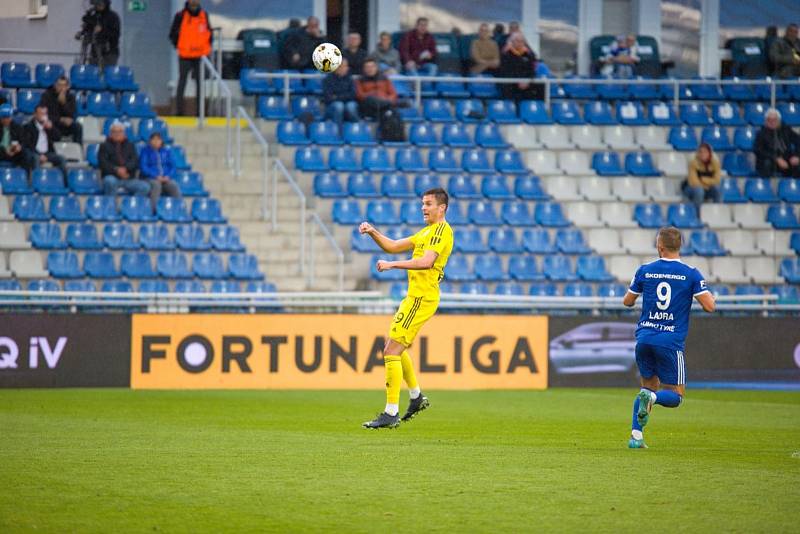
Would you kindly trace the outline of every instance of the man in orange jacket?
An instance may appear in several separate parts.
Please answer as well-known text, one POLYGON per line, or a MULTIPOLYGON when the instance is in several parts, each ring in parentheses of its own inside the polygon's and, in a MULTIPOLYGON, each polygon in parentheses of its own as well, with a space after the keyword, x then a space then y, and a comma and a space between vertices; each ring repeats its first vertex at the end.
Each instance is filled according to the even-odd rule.
POLYGON ((378 65, 374 59, 370 58, 365 61, 363 65, 363 74, 356 82, 356 97, 359 103, 360 112, 363 116, 370 117, 377 119, 385 110, 394 108, 397 104, 397 93, 392 83, 389 79, 379 72, 378 65))
POLYGON ((200 0, 187 0, 184 9, 175 15, 171 28, 169 37, 179 56, 179 79, 176 94, 176 110, 178 115, 183 115, 184 92, 188 76, 190 72, 195 80, 198 106, 195 110, 195 114, 199 113, 200 80, 199 73, 201 58, 210 55, 211 51, 212 35, 208 14, 200 5, 200 0))

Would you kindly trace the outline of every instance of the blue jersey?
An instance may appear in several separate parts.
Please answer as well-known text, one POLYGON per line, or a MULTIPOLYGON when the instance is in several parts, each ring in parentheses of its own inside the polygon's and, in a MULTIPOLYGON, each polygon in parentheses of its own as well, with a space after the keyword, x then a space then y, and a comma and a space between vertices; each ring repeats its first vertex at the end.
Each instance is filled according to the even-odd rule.
POLYGON ((629 291, 643 297, 642 313, 636 331, 636 342, 665 347, 679 351, 683 351, 688 330, 690 311, 694 297, 708 291, 705 280, 699 271, 677 259, 662 259, 641 266, 632 279, 629 291))

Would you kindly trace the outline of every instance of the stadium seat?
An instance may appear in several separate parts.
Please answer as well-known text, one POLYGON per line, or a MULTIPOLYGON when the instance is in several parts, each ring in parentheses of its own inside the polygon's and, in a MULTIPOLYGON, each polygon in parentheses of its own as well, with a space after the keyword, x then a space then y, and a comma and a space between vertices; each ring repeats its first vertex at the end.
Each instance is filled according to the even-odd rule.
POLYGON ((161 119, 155 118, 144 118, 140 120, 138 127, 138 139, 144 142, 149 142, 150 136, 154 133, 159 133, 165 145, 171 144, 174 140, 170 137, 167 124, 161 119))
POLYGON ((77 253, 66 251, 58 251, 54 252, 50 252, 47 257, 47 269, 54 278, 80 278, 85 275, 84 271, 80 268, 77 253))
MULTIPOLYGON (((723 94, 726 100, 741 101, 752 101, 756 99, 755 93, 751 86, 747 85, 731 84, 727 84, 722 87, 723 94)), ((738 80, 734 76, 733 80, 738 80)))
POLYGON ((539 284, 531 284, 528 294, 531 296, 540 297, 550 297, 557 296, 557 285, 550 283, 541 283, 539 284))
POLYGON ((241 293, 241 286, 240 282, 232 280, 216 280, 211 283, 210 288, 210 292, 219 294, 236 293, 241 293))
MULTIPOLYGON (((44 223, 33 223, 30 228, 30 240, 33 247, 40 249, 62 249, 67 246, 62 239, 60 227, 58 224, 44 223)), ((0 234, 5 238, 5 235, 0 234)))
POLYGON ((768 105, 760 102, 755 102, 746 104, 745 105, 744 118, 745 122, 753 126, 759 127, 763 126, 768 105))
POLYGON ((503 203, 500 211, 504 223, 513 227, 526 226, 535 226, 536 222, 528 208, 528 204, 524 202, 508 201, 503 203))
POLYGON ((462 171, 462 167, 456 163, 453 151, 447 149, 439 148, 429 150, 429 168, 434 171, 446 173, 456 173, 462 171))
POLYGON ((711 230, 693 231, 689 240, 689 244, 696 255, 704 256, 722 256, 726 255, 726 251, 720 244, 717 234, 711 230))
POLYGON ((406 147, 397 149, 395 157, 395 166, 399 171, 414 172, 425 172, 429 170, 428 166, 423 161, 420 151, 414 147, 406 147))
POLYGON ((781 261, 779 274, 790 284, 800 284, 800 258, 786 258, 781 261))
POLYGON ((685 103, 680 105, 680 118, 686 125, 693 126, 705 126, 711 124, 712 122, 708 115, 708 112, 704 104, 696 103, 685 103))
POLYGON ((524 292, 523 288, 520 284, 503 282, 495 285, 495 289, 494 294, 501 296, 523 296, 524 292))
MULTIPOLYGON (((480 82, 474 81, 476 82, 468 82, 467 87, 471 95, 476 98, 496 98, 498 94, 497 86, 493 83, 480 82)), ((479 75, 472 75, 471 77, 476 78, 491 79, 494 77, 488 74, 481 74, 479 75)))
POLYGON ((111 250, 129 250, 138 249, 139 245, 134 240, 133 231, 131 225, 116 223, 113 223, 104 225, 103 232, 103 242, 104 246, 111 250))
POLYGON ((792 232, 790 240, 790 247, 796 254, 800 256, 800 232, 792 232))
POLYGON ((131 93, 123 94, 120 101, 120 113, 130 118, 154 118, 156 115, 152 108, 150 97, 144 93, 136 92, 138 93, 131 93))
POLYGON ((201 252, 194 255, 192 262, 192 269, 195 276, 201 279, 221 279, 226 277, 227 273, 224 268, 222 260, 219 255, 213 253, 201 252))
POLYGON ((643 128, 637 128, 635 131, 636 144, 640 145, 645 150, 659 151, 671 150, 671 145, 667 141, 666 132, 664 128, 656 126, 648 126, 643 128))
POLYGON ((46 89, 55 83, 59 77, 65 74, 64 68, 62 65, 53 63, 41 63, 36 65, 35 70, 35 85, 39 88, 46 89))
POLYGON ((596 202, 599 201, 612 201, 616 200, 616 196, 611 192, 611 180, 602 177, 594 176, 589 176, 578 179, 579 195, 585 199, 596 202))
POLYGON ((513 101, 507 100, 491 100, 487 102, 487 115, 489 120, 499 124, 508 124, 519 123, 520 119, 517 115, 516 106, 513 101))
POLYGON ((32 115, 41 98, 42 92, 41 90, 29 89, 21 89, 17 91, 17 97, 16 104, 17 112, 27 115, 32 115))
POLYGON ((246 286, 246 291, 252 293, 269 294, 277 292, 277 288, 274 284, 270 282, 260 281, 249 281, 246 286))
POLYGON ((568 127, 557 124, 550 124, 537 127, 539 140, 543 146, 551 150, 562 149, 569 149, 574 148, 574 144, 570 139, 568 127))
POLYGON ((175 179, 183 196, 190 197, 195 197, 199 196, 204 197, 210 195, 204 188, 202 175, 199 172, 186 170, 177 172, 175 179))
POLYGON ((121 257, 121 271, 123 275, 129 278, 154 278, 158 275, 154 270, 150 260, 150 255, 145 252, 124 252, 121 257))
POLYGON ((372 175, 361 173, 353 173, 348 176, 347 187, 347 191, 349 195, 359 198, 375 198, 381 196, 377 188, 372 175))
POLYGON ((739 153, 727 152, 722 159, 722 168, 727 172, 729 176, 737 177, 738 176, 751 176, 755 174, 755 171, 748 155, 744 153, 739 153))
POLYGON ((796 286, 782 285, 774 286, 770 289, 770 293, 778 296, 777 304, 800 304, 800 292, 796 286))
POLYGON ((669 126, 673 127, 681 125, 681 121, 677 118, 674 107, 663 102, 655 102, 648 105, 648 115, 652 123, 659 126, 669 126))
POLYGON ((426 120, 434 122, 452 122, 455 120, 453 116, 452 109, 447 101, 438 99, 428 99, 423 102, 423 115, 426 120))
POLYGON ((66 280, 64 283, 64 292, 96 292, 97 290, 96 284, 90 280, 66 280))
POLYGON ((708 227, 716 229, 723 229, 738 228, 738 226, 733 220, 733 216, 731 207, 724 204, 714 204, 706 203, 701 206, 701 219, 708 227))
POLYGON ((537 124, 544 125, 553 123, 553 119, 550 116, 547 109, 542 101, 530 100, 520 102, 519 111, 520 119, 526 123, 531 124, 537 124))
POLYGON ((98 154, 99 148, 100 145, 96 143, 87 145, 86 150, 86 159, 90 166, 94 168, 99 168, 98 154))
POLYGON ((87 110, 89 114, 98 117, 117 117, 120 115, 120 111, 117 106, 116 99, 113 93, 104 91, 102 92, 90 93, 87 98, 87 110))
POLYGON ((179 280, 175 282, 174 291, 176 293, 205 293, 206 289, 202 282, 195 280, 179 280))
POLYGON ((598 253, 604 255, 609 255, 618 254, 625 249, 621 248, 619 232, 613 229, 599 228, 595 228, 588 231, 587 240, 590 246, 598 253))
POLYGON ((87 252, 84 257, 83 268, 87 275, 92 278, 99 278, 103 279, 116 278, 120 277, 120 273, 115 264, 114 256, 108 252, 87 252))
POLYGON ((385 147, 369 147, 363 149, 361 165, 364 170, 372 172, 393 172, 396 168, 391 162, 388 152, 385 147))
POLYGON ((728 102, 712 105, 712 118, 714 123, 721 126, 740 126, 745 125, 745 121, 740 114, 738 105, 732 105, 728 102))
POLYGON ((573 202, 566 204, 566 213, 569 219, 578 226, 583 228, 600 227, 606 225, 601 219, 596 201, 592 202, 573 202))
POLYGON ((369 235, 360 233, 358 228, 353 228, 350 239, 350 245, 353 250, 357 252, 376 253, 382 252, 382 250, 369 235))
POLYGON ((192 273, 188 267, 188 261, 185 254, 176 252, 160 252, 156 259, 156 269, 159 275, 166 278, 175 279, 188 279, 193 277, 192 273))
POLYGON ((610 298, 615 299, 623 297, 627 292, 627 288, 625 284, 613 283, 606 283, 598 285, 597 290, 597 296, 599 297, 610 298))
POLYGON ((296 96, 291 99, 291 110, 293 117, 298 118, 309 113, 312 118, 317 121, 322 120, 323 115, 319 99, 313 96, 304 96, 296 96))
POLYGON ((472 138, 464 125, 457 122, 458 123, 447 124, 442 127, 442 142, 447 146, 454 148, 473 148, 475 145, 472 138))
POLYGON ((442 144, 437 135, 435 128, 429 123, 423 122, 421 123, 411 124, 409 128, 409 141, 416 146, 425 147, 438 147, 442 144))
POLYGON ((596 86, 596 90, 598 97, 604 100, 613 100, 615 101, 629 99, 628 87, 624 84, 614 83, 603 83, 596 86))
MULTIPOLYGON (((756 246, 755 232, 736 230, 728 230, 718 233, 721 240, 721 247, 729 251, 732 256, 749 256, 760 255, 761 251, 756 246)), ((770 234, 775 232, 768 231, 770 234)))
POLYGON ((617 125, 615 126, 607 126, 603 127, 603 139, 605 144, 615 150, 637 150, 639 147, 634 140, 634 129, 630 127, 617 125))
POLYGON ((721 181, 720 187, 722 202, 727 203, 744 203, 748 201, 742 192, 735 178, 723 178, 721 181))
MULTIPOLYGON (((213 198, 196 198, 192 201, 191 212, 191 216, 186 218, 187 222, 193 219, 197 222, 204 223, 217 224, 226 223, 227 219, 222 214, 220 201, 213 198)), ((159 200, 159 209, 161 205, 161 201, 166 200, 164 197, 159 200)), ((180 206, 182 203, 176 201, 180 206)))
POLYGON ((629 174, 636 176, 658 176, 662 173, 655 168, 651 155, 647 152, 635 152, 633 153, 628 153, 625 157, 625 171, 629 174))
POLYGON ((178 249, 185 250, 201 251, 210 249, 211 245, 205 241, 205 235, 202 226, 184 224, 176 226, 174 236, 176 245, 178 249))
MULTIPOLYGON (((296 120, 280 121, 276 130, 276 134, 278 142, 285 145, 306 145, 311 143, 306 134, 306 125, 296 120)), ((325 124, 323 123, 315 123, 318 124, 325 124)))
POLYGON ((259 270, 257 258, 251 254, 238 253, 229 255, 228 266, 228 271, 229 275, 236 279, 243 280, 263 280, 264 276, 259 270))
POLYGON ((559 175, 564 173, 557 167, 556 153, 549 150, 539 150, 535 151, 529 151, 526 155, 527 158, 526 165, 538 174, 547 175, 559 175))
POLYGON ((515 196, 508 187, 506 178, 502 175, 495 174, 493 175, 485 176, 481 181, 481 192, 484 197, 491 200, 506 200, 515 199, 515 196))
POLYGON ((135 222, 147 222, 157 220, 157 217, 153 215, 149 197, 129 196, 121 198, 120 212, 123 218, 128 221, 135 222))
POLYGON ((457 120, 463 123, 475 123, 484 121, 486 117, 486 111, 482 102, 476 99, 465 99, 456 101, 455 109, 455 113, 457 120))
POLYGON ((29 185, 26 171, 19 167, 4 167, 0 169, 0 188, 5 195, 31 195, 34 189, 29 185))
POLYGON ((481 201, 474 201, 470 203, 468 211, 469 220, 474 224, 481 226, 498 226, 502 224, 495 211, 491 202, 481 201))
POLYGON ((628 126, 645 126, 650 124, 650 121, 645 117, 643 108, 641 102, 625 101, 616 103, 616 116, 619 123, 628 126))
POLYGON ((21 62, 4 62, 0 68, 0 76, 3 86, 7 88, 31 88, 37 86, 31 78, 31 72, 30 67, 27 63, 21 62))
POLYGON ((637 204, 634 209, 634 218, 641 228, 659 228, 666 225, 666 221, 663 216, 660 205, 656 204, 637 204))
POLYGON ((465 209, 462 210, 460 203, 451 201, 447 211, 447 215, 448 221, 452 226, 466 225, 470 222, 465 209))
POLYGON ((360 207, 358 202, 354 200, 338 199, 334 201, 332 209, 332 217, 335 222, 341 224, 357 224, 362 222, 362 217, 360 207))
POLYGON ((374 224, 381 225, 396 225, 401 223, 401 220, 392 202, 385 200, 373 200, 368 202, 366 209, 366 216, 367 220, 374 224))
POLYGON ((478 191, 472 178, 469 176, 459 174, 453 175, 448 179, 448 185, 447 189, 449 193, 453 198, 462 199, 478 199, 482 198, 482 194, 478 191))
POLYGON ((496 228, 489 231, 488 242, 490 247, 494 252, 501 253, 521 253, 523 249, 517 239, 513 230, 502 228, 496 228))
POLYGON ((530 175, 526 176, 519 176, 515 178, 514 187, 514 192, 516 196, 523 200, 532 200, 536 201, 541 200, 548 200, 549 196, 543 191, 539 177, 530 175))
POLYGON ((245 248, 240 239, 239 231, 236 227, 223 225, 212 226, 209 233, 209 241, 208 245, 219 251, 238 252, 244 252, 245 248))
POLYGON ((415 194, 411 190, 407 177, 401 174, 391 173, 383 176, 381 180, 381 195, 391 198, 414 198, 415 194))
POLYGON ((78 195, 94 195, 103 193, 103 187, 99 177, 95 171, 91 169, 79 168, 73 168, 68 171, 67 179, 69 190, 78 195))
POLYGON ((536 205, 534 213, 535 220, 539 225, 547 227, 563 227, 570 226, 570 221, 564 216, 561 205, 557 203, 545 202, 541 202, 536 205))
POLYGON ((313 185, 314 195, 324 198, 339 198, 346 197, 348 194, 343 187, 339 175, 325 172, 327 173, 319 173, 314 176, 313 185))
MULTIPOLYGON (((37 251, 23 250, 12 250, 9 256, 9 270, 13 273, 16 278, 46 278, 48 274, 44 267, 41 254, 37 251)), ((63 254, 63 252, 52 252, 49 254, 63 254)))
POLYGON ((169 286, 165 280, 157 280, 148 279, 142 280, 139 284, 139 292, 144 293, 169 293, 169 286))
POLYGON ((792 203, 800 203, 800 183, 797 179, 786 178, 779 181, 778 190, 778 195, 782 201, 792 203))
MULTIPOLYGON (((333 170, 348 172, 360 171, 362 167, 356 157, 354 150, 349 147, 335 147, 337 148, 332 148, 329 154, 329 167, 333 170)), ((320 169, 310 169, 313 170, 322 170, 320 169)))
POLYGON ((724 151, 733 150, 734 147, 730 140, 727 128, 714 125, 703 128, 701 136, 701 142, 708 143, 715 151, 724 151))
POLYGON ((602 132, 599 127, 591 125, 579 125, 570 127, 570 135, 569 133, 570 142, 580 149, 585 150, 602 150, 609 147, 602 139, 602 132))
POLYGON ((527 174, 528 170, 522 161, 521 155, 518 151, 510 149, 501 149, 495 151, 494 165, 495 171, 505 174, 527 174))
POLYGON ((308 136, 312 143, 319 145, 326 145, 335 146, 342 145, 344 141, 340 135, 339 128, 336 123, 329 121, 320 121, 311 123, 308 136))
POLYGON ((363 122, 348 122, 343 124, 343 139, 345 143, 354 146, 372 146, 377 144, 377 143, 368 124, 363 122))
POLYGON ((329 168, 325 162, 321 150, 317 147, 305 147, 296 149, 294 162, 297 169, 308 172, 323 171, 327 171, 329 168))
POLYGON ((88 250, 95 250, 102 249, 103 245, 100 241, 96 227, 92 224, 71 224, 67 226, 66 239, 68 246, 75 249, 88 250))
POLYGON ((781 114, 781 122, 791 127, 795 127, 800 126, 800 107, 794 102, 789 102, 787 103, 781 103, 777 105, 778 110, 781 114))
MULTIPOLYGON (((424 221, 419 201, 406 201, 401 204, 400 209, 400 219, 404 223, 414 227, 423 226, 427 223, 424 221)), ((400 237, 405 237, 405 235, 401 235, 400 237)))
POLYGON ((545 279, 544 275, 538 267, 535 257, 531 255, 524 255, 520 254, 511 256, 508 265, 508 274, 511 279, 521 281, 540 281, 545 279))
POLYGON ((93 65, 85 65, 75 64, 70 69, 70 81, 74 90, 82 90, 97 91, 105 89, 105 85, 101 78, 101 74, 99 68, 93 65))
POLYGON ((120 215, 117 210, 115 198, 108 196, 95 195, 87 198, 86 203, 86 215, 89 220, 96 221, 116 221, 120 220, 120 215))
POLYGON ((744 194, 750 201, 760 203, 776 203, 780 200, 773 188, 769 178, 748 178, 745 182, 744 194))
POLYGON ((786 256, 791 256, 794 252, 791 247, 791 236, 789 232, 770 230, 761 230, 756 233, 757 252, 751 255, 764 255, 773 257, 786 256))
POLYGON ((563 296, 568 297, 590 297, 594 296, 594 292, 592 284, 582 283, 569 283, 564 285, 563 292, 563 296))
POLYGON ((548 255, 543 258, 542 272, 547 279, 553 281, 576 281, 578 278, 574 272, 569 257, 561 255, 548 255))
POLYGON ((766 257, 757 257, 755 258, 745 258, 744 263, 744 269, 747 276, 756 284, 773 284, 779 282, 779 270, 776 258, 766 257))
POLYGON ((34 190, 43 195, 65 195, 69 193, 69 189, 64 185, 64 178, 61 172, 58 168, 39 168, 34 170, 31 175, 34 190))
POLYGON ((156 213, 159 220, 169 223, 182 223, 191 222, 192 219, 187 212, 185 204, 182 199, 171 197, 162 197, 157 200, 156 213))
POLYGON ((704 225, 702 223, 698 218, 696 209, 693 204, 673 204, 668 207, 667 214, 667 220, 669 224, 678 228, 700 228, 704 225))
POLYGON ((674 127, 670 130, 669 137, 669 141, 675 150, 684 151, 695 151, 699 144, 693 128, 686 126, 681 126, 679 127, 674 127))
POLYGON ((84 221, 85 217, 81 210, 81 207, 77 197, 63 196, 57 196, 50 199, 49 211, 51 216, 58 221, 70 222, 77 221, 84 221))
MULTIPOLYGON (((376 266, 377 261, 382 260, 393 261, 397 259, 393 256, 382 254, 377 254, 372 257, 370 263, 371 266, 370 273, 371 278, 378 281, 391 282, 405 281, 406 277, 402 271, 396 269, 380 272, 377 271, 376 266)), ((452 257, 447 266, 448 273, 453 259, 452 257)))
POLYGON ((258 75, 267 72, 263 69, 247 68, 242 68, 240 72, 240 86, 243 94, 247 96, 267 94, 273 92, 273 86, 271 80, 268 78, 261 77, 258 75))
POLYGON ((571 101, 562 101, 551 104, 552 114, 553 119, 556 123, 564 125, 572 125, 585 124, 585 122, 582 118, 576 103, 571 101))
POLYGON ((454 231, 454 251, 462 253, 483 253, 488 252, 489 248, 483 239, 479 230, 475 228, 469 228, 467 229, 459 229, 454 231))
POLYGON ((587 123, 597 125, 616 125, 617 123, 612 114, 611 108, 607 102, 601 101, 594 101, 588 102, 584 105, 584 117, 587 123))
POLYGON ((145 250, 172 250, 176 247, 169 235, 167 227, 163 225, 143 225, 139 227, 139 243, 145 250))
POLYGON ((572 255, 577 254, 587 254, 593 251, 586 244, 581 231, 577 229, 559 229, 556 233, 555 245, 559 252, 572 255))
POLYGON ((269 120, 288 120, 292 118, 282 97, 276 96, 261 96, 258 100, 258 113, 260 117, 269 120))
POLYGON ((622 167, 617 153, 604 151, 593 154, 592 159, 592 167, 598 175, 605 176, 622 176, 626 174, 622 167))
POLYGON ((484 254, 476 257, 474 263, 474 271, 478 280, 493 282, 503 281, 508 279, 500 257, 493 254, 484 254))
POLYGON ((421 197, 424 192, 434 188, 438 188, 441 187, 441 181, 439 175, 419 174, 414 179, 414 193, 416 197, 421 197))
POLYGON ((735 222, 743 228, 752 229, 767 229, 772 227, 766 219, 766 206, 750 203, 734 206, 733 216, 735 222))
POLYGON ((767 213, 767 221, 772 224, 775 229, 791 230, 800 229, 800 224, 792 206, 790 205, 783 204, 779 205, 774 205, 769 207, 767 213))

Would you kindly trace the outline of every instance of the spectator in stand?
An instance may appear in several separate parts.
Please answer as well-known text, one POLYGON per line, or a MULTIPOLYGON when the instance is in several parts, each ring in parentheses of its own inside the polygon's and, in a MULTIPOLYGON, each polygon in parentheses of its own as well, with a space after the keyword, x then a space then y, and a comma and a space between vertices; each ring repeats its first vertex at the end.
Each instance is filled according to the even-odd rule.
POLYGON ((423 17, 418 18, 414 29, 404 34, 399 43, 399 52, 404 68, 405 73, 411 75, 415 75, 419 74, 431 76, 435 76, 438 69, 435 62, 436 58, 436 47, 435 38, 428 31, 428 19, 423 17))
POLYGON ((174 181, 176 169, 171 150, 163 146, 163 140, 160 133, 154 132, 150 135, 148 145, 143 148, 139 157, 139 165, 141 178, 149 182, 151 203, 154 214, 159 197, 163 195, 180 199, 182 195, 178 184, 174 181))
POLYGON ((771 107, 766 113, 764 125, 757 134, 753 147, 756 158, 756 173, 762 177, 772 177, 777 175, 800 177, 800 136, 790 127, 782 123, 780 112, 771 107))
POLYGON ((626 36, 619 36, 616 41, 612 43, 607 54, 602 57, 600 61, 603 65, 601 69, 601 74, 605 76, 615 76, 621 78, 633 78, 635 65, 639 63, 640 59, 637 54, 636 39, 634 35, 630 34, 626 36))
POLYGON ((111 126, 107 140, 101 145, 98 151, 98 161, 103 178, 105 194, 116 196, 120 188, 127 193, 139 196, 146 196, 150 191, 150 183, 136 177, 139 166, 139 160, 136 149, 133 143, 127 139, 124 125, 116 120, 111 126))
POLYGON ((66 177, 66 163, 64 158, 55 151, 54 143, 57 139, 57 133, 48 116, 48 111, 46 106, 38 104, 31 120, 23 126, 23 132, 22 147, 29 152, 27 157, 34 169, 48 162, 60 169, 64 177, 66 177))
POLYGON ((363 64, 367 57, 367 52, 361 47, 362 41, 362 36, 358 33, 354 32, 347 35, 347 45, 342 51, 342 58, 348 60, 350 69, 354 75, 360 75, 362 70, 363 64))
POLYGON ((322 83, 323 96, 326 106, 326 118, 335 122, 341 127, 343 120, 356 123, 359 119, 355 85, 349 66, 348 58, 343 57, 340 65, 334 72, 327 75, 322 83))
POLYGON ((40 104, 46 106, 48 110, 48 114, 54 125, 59 140, 67 134, 76 142, 82 144, 82 126, 77 120, 76 96, 70 90, 70 85, 66 76, 61 76, 41 96, 40 104))
POLYGON ((516 21, 510 21, 508 28, 508 33, 501 34, 498 44, 502 53, 506 52, 510 48, 509 41, 512 34, 518 33, 522 33, 520 23, 516 21))
POLYGON ((774 74, 780 78, 791 78, 800 76, 800 41, 798 38, 798 26, 793 23, 787 26, 783 39, 776 39, 769 50, 769 57, 774 67, 774 74))
POLYGON ((701 143, 696 152, 695 157, 688 163, 688 176, 682 185, 682 190, 688 201, 693 203, 697 209, 698 213, 704 201, 720 202, 719 186, 721 178, 721 168, 719 160, 713 153, 712 147, 707 143, 701 143))
POLYGON ((391 81, 379 72, 377 61, 369 58, 364 64, 362 77, 356 81, 356 93, 359 104, 359 108, 361 115, 373 118, 378 119, 385 110, 394 108, 397 104, 397 94, 391 81))
MULTIPOLYGON (((509 37, 507 50, 501 56, 500 68, 498 72, 499 76, 507 78, 534 78, 538 61, 536 55, 527 45, 524 37, 519 31, 509 37)), ((522 100, 542 100, 544 96, 544 90, 542 84, 529 82, 502 84, 501 89, 505 98, 513 99, 518 102, 522 100)))
POLYGON ((184 93, 189 73, 195 80, 197 104, 195 114, 199 114, 199 107, 200 85, 199 73, 201 58, 210 55, 212 48, 212 33, 208 13, 200 6, 200 0, 188 0, 185 4, 184 9, 175 15, 170 31, 169 37, 179 56, 179 79, 176 94, 176 112, 179 116, 184 114, 184 93))
POLYGON ((498 45, 499 48, 504 43, 506 34, 505 31, 505 26, 501 23, 496 23, 492 31, 492 37, 498 45))
POLYGON ((282 51, 285 68, 301 70, 313 67, 312 58, 312 54, 316 47, 323 42, 323 36, 320 27, 319 19, 313 16, 308 17, 306 26, 289 34, 284 42, 282 51))
POLYGON ((0 162, 8 163, 14 166, 24 167, 29 174, 33 167, 33 163, 31 159, 31 154, 24 150, 22 143, 24 136, 24 131, 22 126, 13 121, 13 109, 11 105, 3 103, 0 107, 0 162))
POLYGON ((478 38, 471 42, 470 57, 473 62, 473 65, 470 70, 472 74, 479 74, 485 71, 492 72, 500 66, 500 53, 498 44, 492 39, 488 24, 484 23, 479 26, 478 38))
POLYGON ((391 35, 387 32, 381 32, 378 45, 369 57, 377 62, 382 73, 388 76, 396 74, 401 70, 401 62, 398 50, 393 47, 391 35))
POLYGON ((76 38, 85 39, 84 43, 89 43, 90 47, 89 64, 98 65, 102 68, 116 65, 119 57, 119 42, 121 26, 119 15, 110 8, 111 0, 92 0, 92 8, 82 17, 82 29, 76 38))

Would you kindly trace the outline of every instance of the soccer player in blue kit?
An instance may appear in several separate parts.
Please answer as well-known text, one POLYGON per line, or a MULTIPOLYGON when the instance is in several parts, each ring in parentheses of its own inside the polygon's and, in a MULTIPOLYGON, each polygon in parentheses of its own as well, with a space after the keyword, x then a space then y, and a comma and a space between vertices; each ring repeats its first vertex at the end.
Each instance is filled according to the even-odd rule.
POLYGON ((685 391, 685 372, 684 349, 693 299, 697 299, 705 312, 714 312, 715 300, 699 270, 682 262, 679 256, 682 242, 680 231, 672 226, 659 229, 656 243, 659 259, 639 267, 623 300, 624 306, 633 307, 639 295, 643 296, 642 312, 636 330, 636 360, 641 378, 641 389, 634 400, 631 436, 628 448, 647 448, 642 432, 654 403, 670 408, 676 408, 681 404, 685 391))

